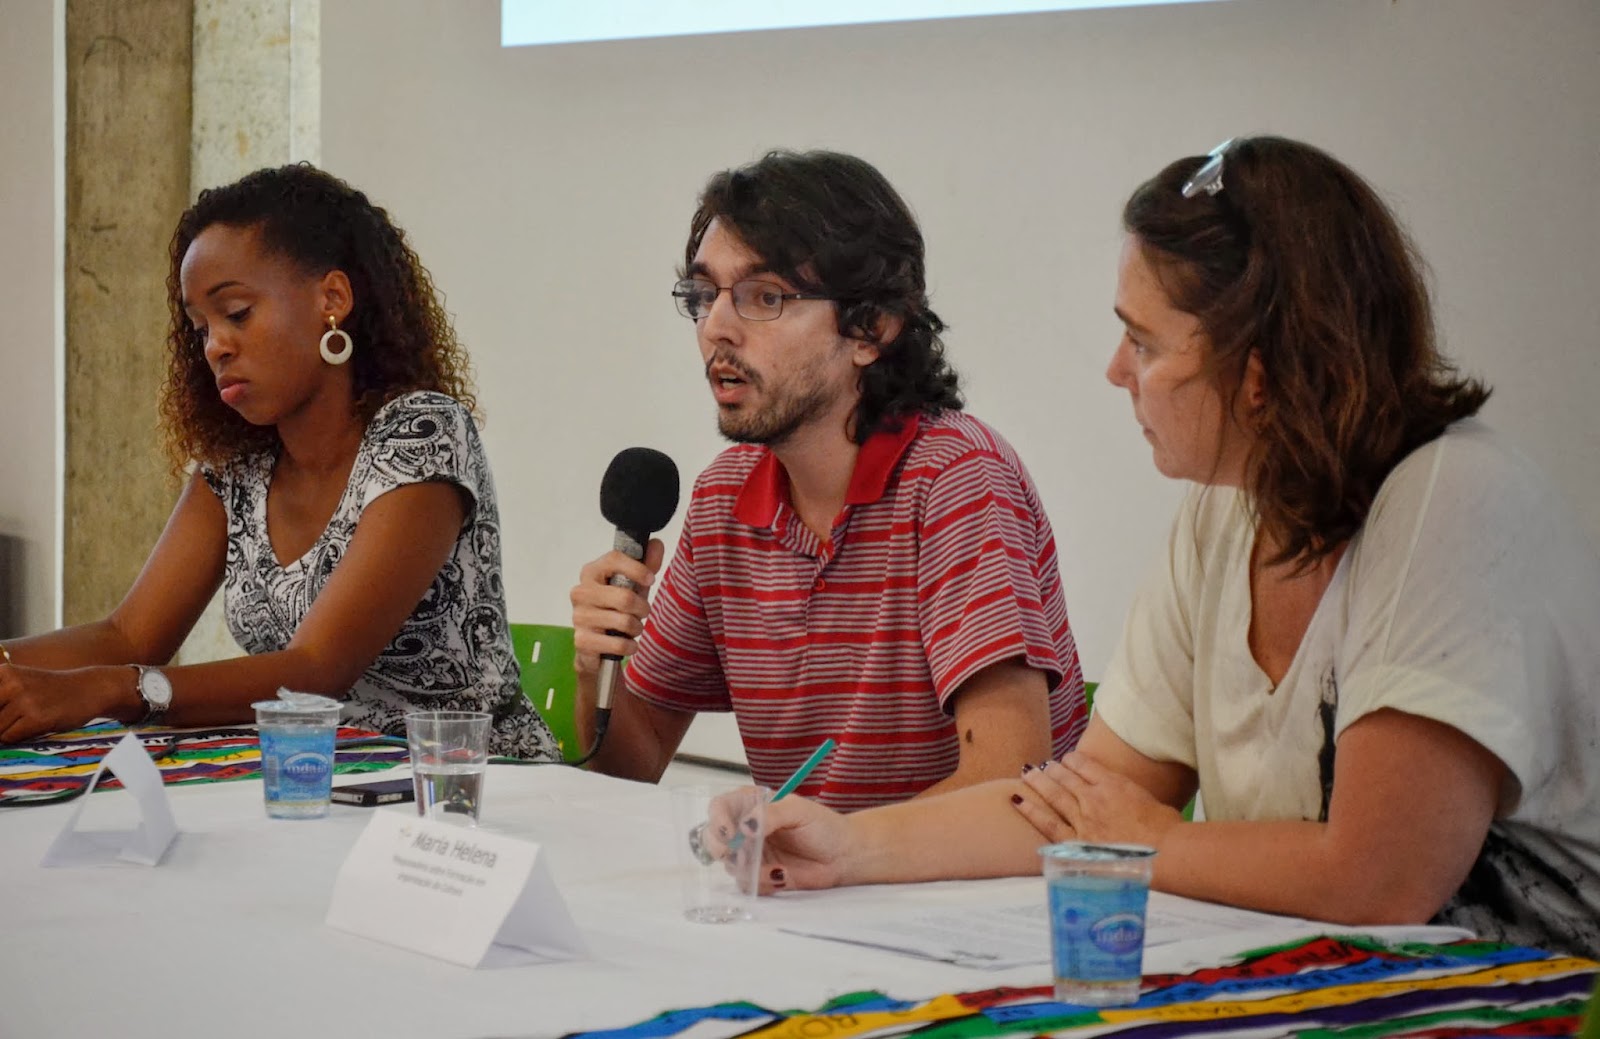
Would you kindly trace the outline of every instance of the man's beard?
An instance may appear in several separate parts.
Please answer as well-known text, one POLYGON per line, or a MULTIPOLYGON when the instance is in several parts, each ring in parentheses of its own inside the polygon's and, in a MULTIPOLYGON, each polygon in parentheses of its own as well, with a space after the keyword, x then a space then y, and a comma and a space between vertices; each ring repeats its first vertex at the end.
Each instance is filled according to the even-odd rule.
MULTIPOLYGON (((826 412, 834 401, 823 376, 826 367, 821 361, 793 374, 788 388, 799 392, 781 393, 771 398, 759 410, 719 408, 718 431, 731 442, 779 446, 809 422, 826 412)), ((766 380, 735 357, 719 356, 706 364, 708 374, 714 363, 734 368, 752 391, 758 393, 765 389, 766 380)))
POLYGON ((719 432, 731 442, 777 446, 782 444, 807 423, 823 413, 831 402, 821 386, 812 386, 801 396, 780 398, 752 414, 723 409, 718 416, 719 432))

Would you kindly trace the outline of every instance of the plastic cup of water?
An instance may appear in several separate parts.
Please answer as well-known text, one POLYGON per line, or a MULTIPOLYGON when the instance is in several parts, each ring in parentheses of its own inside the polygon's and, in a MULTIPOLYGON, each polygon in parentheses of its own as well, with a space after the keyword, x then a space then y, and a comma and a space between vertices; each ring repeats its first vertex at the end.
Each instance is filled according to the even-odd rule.
POLYGON ((423 711, 406 714, 406 728, 412 765, 417 811, 425 818, 475 826, 479 820, 487 761, 488 738, 492 717, 489 713, 458 711, 423 711))
POLYGON ((268 816, 275 818, 300 819, 324 817, 329 810, 336 733, 342 704, 336 700, 313 694, 280 692, 280 699, 253 703, 259 732, 265 808, 268 816))
POLYGON ((1056 997, 1061 1002, 1091 1006, 1114 1006, 1135 1003, 1140 995, 1146 912, 1155 849, 1141 845, 1065 842, 1040 848, 1047 891, 1056 997))
POLYGON ((684 915, 690 921, 702 923, 730 923, 754 919, 763 848, 765 808, 773 794, 764 787, 745 787, 734 790, 703 786, 672 788, 670 795, 673 822, 672 839, 676 849, 684 915))

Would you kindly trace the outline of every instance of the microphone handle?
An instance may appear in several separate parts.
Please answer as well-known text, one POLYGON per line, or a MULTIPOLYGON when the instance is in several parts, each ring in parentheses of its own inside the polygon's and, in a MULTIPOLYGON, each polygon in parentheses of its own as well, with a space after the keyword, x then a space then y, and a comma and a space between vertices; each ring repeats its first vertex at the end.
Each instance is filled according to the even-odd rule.
POLYGON ((609 712, 619 680, 622 665, 620 656, 608 654, 602 656, 597 676, 597 687, 596 710, 609 712))
MULTIPOLYGON (((597 709, 609 712, 620 676, 622 656, 614 654, 602 654, 600 666, 597 675, 597 709)), ((642 560, 649 540, 649 532, 623 530, 620 526, 615 532, 613 548, 635 560, 642 560)), ((608 581, 610 585, 632 589, 637 586, 624 575, 614 573, 608 581)), ((607 634, 617 637, 624 637, 622 632, 608 629, 607 634)))
MULTIPOLYGON (((613 548, 635 560, 643 560, 649 539, 649 531, 631 531, 618 527, 615 531, 613 548)), ((631 582, 619 575, 615 575, 610 579, 611 584, 625 584, 631 587, 631 582)))

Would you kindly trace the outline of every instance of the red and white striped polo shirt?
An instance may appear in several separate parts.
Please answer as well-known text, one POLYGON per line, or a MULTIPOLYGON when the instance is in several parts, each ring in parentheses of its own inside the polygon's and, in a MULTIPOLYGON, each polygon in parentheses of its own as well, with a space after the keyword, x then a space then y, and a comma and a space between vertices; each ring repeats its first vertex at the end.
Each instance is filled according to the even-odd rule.
POLYGON ((755 782, 776 788, 828 736, 839 746, 797 791, 837 809, 852 810, 905 800, 953 773, 960 755, 950 699, 966 679, 990 664, 1019 657, 1048 675, 1054 754, 1073 748, 1086 722, 1082 675, 1062 593, 1053 534, 1031 479, 1010 445, 985 424, 961 412, 948 412, 936 418, 913 419, 869 438, 859 452, 845 504, 824 543, 802 522, 790 503, 786 473, 768 448, 742 444, 724 451, 697 479, 676 553, 653 599, 649 622, 624 674, 634 694, 665 709, 735 712, 755 782))

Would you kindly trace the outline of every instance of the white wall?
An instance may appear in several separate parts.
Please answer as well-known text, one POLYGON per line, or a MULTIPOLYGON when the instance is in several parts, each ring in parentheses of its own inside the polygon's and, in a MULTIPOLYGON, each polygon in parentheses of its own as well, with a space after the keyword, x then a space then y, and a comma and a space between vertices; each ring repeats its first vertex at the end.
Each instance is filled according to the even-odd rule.
POLYGON ((476 362, 506 532, 508 597, 513 619, 564 622, 576 569, 610 543, 596 504, 599 477, 614 451, 637 442, 669 451, 689 478, 720 448, 690 329, 666 296, 697 191, 708 174, 776 147, 826 146, 859 153, 879 166, 919 213, 929 245, 932 302, 952 327, 946 341, 967 382, 970 408, 1009 436, 1037 478, 1058 535, 1069 606, 1088 675, 1102 673, 1134 584, 1164 533, 1180 489, 1155 473, 1125 398, 1101 377, 1119 330, 1110 312, 1120 206, 1130 189, 1170 160, 1239 133, 1277 132, 1323 145, 1367 176, 1394 202, 1433 265, 1446 344, 1463 366, 1497 386, 1486 412, 1563 485, 1600 541, 1600 442, 1590 412, 1600 393, 1600 188, 1600 5, 1588 0, 1276 0, 500 50, 496 0, 342 0, 323 6, 324 162, 392 210, 432 270, 476 362))
POLYGON ((59 418, 57 379, 60 251, 59 242, 57 67, 60 4, 47 0, 0 0, 0 217, 0 413, 0 531, 18 557, 0 576, 0 604, 12 604, 9 631, 0 605, 0 638, 51 628, 57 623, 59 418))

